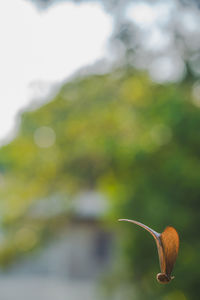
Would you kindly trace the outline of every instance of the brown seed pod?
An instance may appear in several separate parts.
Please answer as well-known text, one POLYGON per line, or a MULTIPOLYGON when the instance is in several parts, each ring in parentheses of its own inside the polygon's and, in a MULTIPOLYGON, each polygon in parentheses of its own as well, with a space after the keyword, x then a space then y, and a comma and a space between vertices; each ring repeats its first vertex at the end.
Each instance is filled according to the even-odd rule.
POLYGON ((126 219, 119 219, 119 221, 125 221, 133 223, 140 226, 149 232, 154 238, 156 242, 158 252, 161 271, 162 272, 157 274, 157 280, 158 282, 163 284, 168 283, 174 278, 171 274, 178 254, 179 246, 179 237, 177 232, 174 227, 170 226, 167 226, 163 232, 159 233, 155 231, 147 226, 137 221, 126 219))

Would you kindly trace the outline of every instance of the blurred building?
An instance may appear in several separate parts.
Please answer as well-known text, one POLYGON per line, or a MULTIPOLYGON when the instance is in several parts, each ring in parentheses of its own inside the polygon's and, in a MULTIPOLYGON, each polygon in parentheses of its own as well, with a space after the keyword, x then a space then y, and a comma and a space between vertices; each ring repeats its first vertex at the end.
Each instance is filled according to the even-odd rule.
MULTIPOLYGON (((36 251, 31 255, 12 266, 6 273, 1 273, 0 280, 1 299, 8 300, 33 300, 62 300, 66 299, 75 300, 82 299, 89 300, 100 299, 98 282, 112 266, 112 250, 114 238, 114 234, 106 229, 98 219, 107 209, 106 200, 100 195, 94 192, 88 192, 81 195, 74 200, 73 211, 73 218, 69 223, 65 231, 61 233, 41 251, 36 251)), ((42 206, 44 209, 44 202, 42 206)), ((42 213, 40 208, 40 214, 42 213)))

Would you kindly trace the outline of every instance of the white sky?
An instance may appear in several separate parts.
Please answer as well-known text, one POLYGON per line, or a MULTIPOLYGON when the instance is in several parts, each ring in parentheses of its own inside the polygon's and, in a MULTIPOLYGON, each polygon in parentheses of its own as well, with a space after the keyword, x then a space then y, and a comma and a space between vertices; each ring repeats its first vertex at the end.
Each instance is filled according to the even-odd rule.
POLYGON ((4 1, 0 1, 0 104, 0 140, 3 140, 11 131, 14 127, 16 113, 28 104, 33 99, 33 93, 34 83, 39 82, 44 82, 48 87, 48 83, 58 83, 64 80, 76 70, 81 67, 90 64, 106 55, 106 43, 112 31, 112 26, 111 17, 104 12, 101 6, 95 3, 87 3, 80 5, 75 5, 74 3, 66 2, 57 4, 44 11, 40 11, 30 2, 23 0, 8 0, 4 1))
MULTIPOLYGON (((0 0, 0 117, 0 145, 4 140, 13 130, 15 125, 15 117, 20 110, 25 107, 31 102, 49 94, 51 87, 63 82, 69 76, 78 69, 106 56, 109 57, 106 47, 108 39, 112 32, 112 17, 104 12, 102 7, 99 4, 90 2, 77 5, 72 2, 63 2, 53 5, 48 9, 40 12, 31 2, 24 0, 0 0)), ((173 0, 166 1, 151 5, 141 0, 128 6, 127 11, 127 18, 131 20, 143 30, 148 32, 149 38, 145 38, 145 47, 149 50, 157 48, 166 48, 170 41, 161 31, 160 27, 167 21, 174 8, 174 4, 173 0)), ((155 77, 156 81, 159 74, 156 73, 158 63, 151 66, 150 75, 155 77)), ((165 68, 167 61, 164 57, 161 61, 165 68)), ((169 67, 168 78, 173 73, 169 67)), ((163 77, 159 80, 163 81, 163 77)))
POLYGON ((143 28, 148 28, 154 26, 166 24, 169 19, 171 13, 175 5, 174 0, 169 0, 167 1, 158 1, 154 3, 148 3, 148 1, 143 2, 143 1, 132 3, 128 6, 127 13, 127 17, 131 19, 135 23, 139 26, 143 28))

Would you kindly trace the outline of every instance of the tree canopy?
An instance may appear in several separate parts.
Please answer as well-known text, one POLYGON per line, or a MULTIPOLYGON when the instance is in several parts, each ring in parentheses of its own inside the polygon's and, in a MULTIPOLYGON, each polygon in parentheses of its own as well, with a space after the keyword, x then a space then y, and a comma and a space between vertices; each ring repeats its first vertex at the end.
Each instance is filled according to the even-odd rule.
POLYGON ((174 272, 177 278, 167 289, 159 288, 154 278, 159 267, 154 243, 146 233, 128 224, 117 224, 115 229, 123 246, 124 260, 124 279, 134 283, 134 290, 138 288, 139 298, 170 299, 198 299, 198 289, 200 273, 198 266, 200 247, 198 236, 198 230, 200 223, 199 207, 200 189, 199 185, 200 177, 199 169, 200 159, 200 115, 198 95, 193 93, 195 86, 192 81, 163 85, 153 83, 145 72, 139 72, 129 67, 121 69, 102 75, 94 75, 83 78, 76 78, 64 85, 53 100, 40 108, 22 113, 18 136, 9 144, 0 148, 0 196, 2 239, 0 250, 0 262, 3 267, 13 259, 41 244, 48 232, 56 231, 66 225, 65 221, 70 213, 70 204, 76 194, 86 190, 97 190, 106 195, 111 207, 108 218, 113 223, 119 218, 132 218, 148 225, 160 233, 166 225, 173 225, 180 234, 181 248, 174 272), (37 214, 37 206, 46 203, 42 213, 37 214))

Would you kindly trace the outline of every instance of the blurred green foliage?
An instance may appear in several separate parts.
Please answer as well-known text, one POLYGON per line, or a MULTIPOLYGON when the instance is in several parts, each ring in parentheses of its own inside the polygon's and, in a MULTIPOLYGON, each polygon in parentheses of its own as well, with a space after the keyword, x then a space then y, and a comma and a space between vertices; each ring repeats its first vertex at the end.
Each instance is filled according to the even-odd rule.
MULTIPOLYGON (((6 265, 13 259, 39 245, 48 232, 66 226, 66 217, 69 213, 70 204, 75 194, 88 189, 96 189, 107 195, 111 205, 111 211, 108 218, 113 223, 119 218, 132 218, 148 225, 160 233, 166 225, 173 225, 180 234, 180 253, 174 270, 175 280, 167 286, 160 286, 156 281, 155 277, 159 270, 155 243, 150 235, 133 225, 124 223, 116 224, 124 255, 122 272, 118 266, 118 272, 112 277, 114 289, 120 284, 131 283, 138 299, 154 299, 173 300, 198 299, 200 271, 198 264, 200 257, 199 227, 200 223, 199 203, 200 195, 200 109, 194 103, 191 92, 193 81, 162 85, 152 83, 146 74, 129 68, 111 72, 110 74, 90 76, 86 78, 77 78, 63 86, 55 99, 38 109, 23 113, 18 136, 9 144, 0 149, 0 184, 1 237, 0 262, 2 266, 6 265), (39 215, 34 212, 38 204, 47 198, 46 214, 39 215), (61 208, 59 214, 55 215, 50 211, 52 197, 57 199, 61 208)), ((133 295, 126 299, 135 299, 133 295)))

